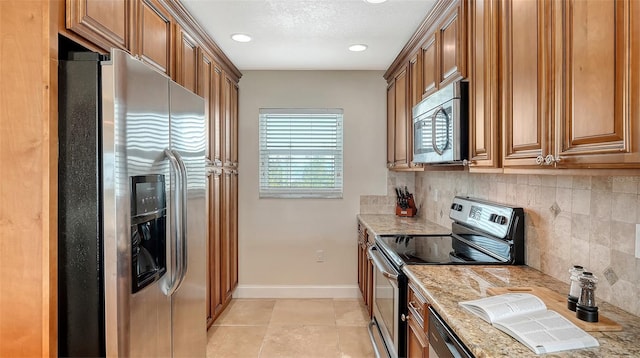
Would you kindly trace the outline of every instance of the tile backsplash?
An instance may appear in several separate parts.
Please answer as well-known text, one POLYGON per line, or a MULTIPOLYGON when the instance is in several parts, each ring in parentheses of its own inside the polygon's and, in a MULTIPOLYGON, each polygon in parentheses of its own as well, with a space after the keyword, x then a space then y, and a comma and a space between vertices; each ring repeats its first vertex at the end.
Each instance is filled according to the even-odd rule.
POLYGON ((388 181, 388 196, 362 196, 361 201, 361 213, 393 213, 395 196, 392 186, 399 182, 415 189, 417 205, 422 207, 417 214, 421 217, 448 227, 452 221, 448 217, 451 200, 455 195, 465 195, 501 203, 523 207, 525 211, 526 264, 562 281, 568 281, 568 270, 573 264, 578 264, 593 272, 599 279, 596 291, 596 296, 636 315, 640 314, 640 259, 635 257, 636 233, 636 224, 640 223, 640 176, 583 176, 472 174, 466 172, 453 172, 390 173, 388 181))

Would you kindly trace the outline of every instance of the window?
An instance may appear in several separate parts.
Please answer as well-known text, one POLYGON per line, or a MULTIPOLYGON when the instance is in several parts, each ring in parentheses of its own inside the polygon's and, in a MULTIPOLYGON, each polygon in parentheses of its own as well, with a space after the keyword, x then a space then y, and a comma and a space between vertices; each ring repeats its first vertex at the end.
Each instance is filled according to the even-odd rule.
POLYGON ((343 182, 343 109, 260 109, 259 115, 260 127, 260 184, 259 192, 260 198, 342 198, 343 182))

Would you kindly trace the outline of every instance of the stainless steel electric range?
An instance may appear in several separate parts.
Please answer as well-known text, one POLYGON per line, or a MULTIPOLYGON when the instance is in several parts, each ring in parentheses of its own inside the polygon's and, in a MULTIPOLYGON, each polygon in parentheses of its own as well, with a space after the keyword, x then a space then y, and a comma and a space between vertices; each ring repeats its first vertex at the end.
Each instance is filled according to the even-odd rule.
POLYGON ((401 320, 401 316, 407 314, 406 298, 407 286, 407 277, 402 271, 403 265, 422 265, 427 264, 450 265, 470 264, 513 265, 524 264, 524 209, 472 198, 456 196, 452 201, 449 217, 453 220, 451 232, 434 235, 383 235, 375 237, 375 244, 369 249, 368 254, 374 264, 373 305, 374 316, 369 326, 369 333, 378 357, 406 357, 406 323, 401 320))

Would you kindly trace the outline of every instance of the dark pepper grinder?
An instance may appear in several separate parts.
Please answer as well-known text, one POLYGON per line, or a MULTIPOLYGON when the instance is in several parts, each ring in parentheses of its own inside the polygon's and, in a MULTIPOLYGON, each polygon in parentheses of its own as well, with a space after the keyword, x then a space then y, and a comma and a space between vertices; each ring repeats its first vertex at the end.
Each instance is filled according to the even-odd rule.
POLYGON ((598 308, 596 304, 595 292, 597 279, 591 272, 583 272, 579 277, 579 279, 581 290, 576 309, 576 317, 584 321, 591 322, 598 322, 598 308))

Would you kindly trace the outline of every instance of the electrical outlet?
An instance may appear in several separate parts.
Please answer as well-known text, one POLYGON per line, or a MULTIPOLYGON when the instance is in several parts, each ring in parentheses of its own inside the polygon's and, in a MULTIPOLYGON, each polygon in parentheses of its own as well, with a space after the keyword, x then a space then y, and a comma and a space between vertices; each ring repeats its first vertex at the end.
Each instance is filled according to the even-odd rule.
POLYGON ((324 250, 317 250, 316 253, 316 262, 324 262, 324 250))
POLYGON ((636 224, 636 231, 635 250, 635 256, 636 258, 640 258, 640 224, 636 224))

